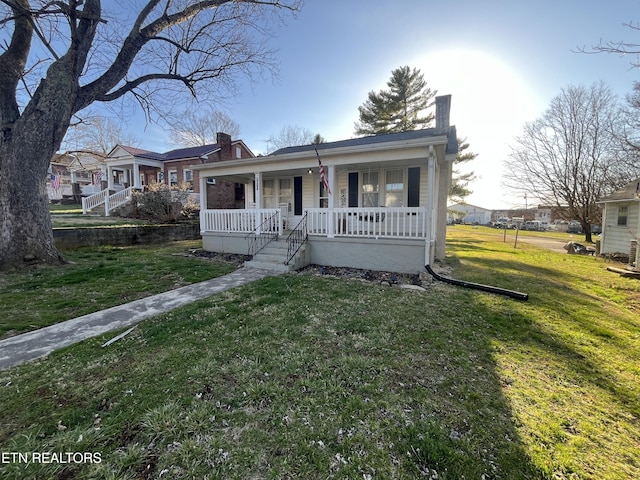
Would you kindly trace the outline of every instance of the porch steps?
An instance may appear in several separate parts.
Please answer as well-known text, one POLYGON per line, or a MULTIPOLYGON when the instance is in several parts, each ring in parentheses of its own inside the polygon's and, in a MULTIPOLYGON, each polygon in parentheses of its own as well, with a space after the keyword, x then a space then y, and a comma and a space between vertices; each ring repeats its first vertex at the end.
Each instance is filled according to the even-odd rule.
POLYGON ((284 236, 270 243, 262 250, 255 255, 252 260, 245 262, 243 266, 280 272, 290 272, 294 270, 294 263, 293 259, 288 266, 284 264, 287 259, 287 254, 288 246, 286 240, 286 236, 284 236))

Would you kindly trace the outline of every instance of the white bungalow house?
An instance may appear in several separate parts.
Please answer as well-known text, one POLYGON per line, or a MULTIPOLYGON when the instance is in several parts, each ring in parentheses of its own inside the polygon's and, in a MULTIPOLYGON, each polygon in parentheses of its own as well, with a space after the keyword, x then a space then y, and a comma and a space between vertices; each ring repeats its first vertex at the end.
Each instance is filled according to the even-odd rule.
POLYGON ((640 179, 637 179, 614 193, 602 199, 597 203, 603 207, 601 244, 600 253, 604 254, 617 253, 630 254, 635 251, 635 258, 630 258, 630 262, 638 261, 638 250, 637 246, 640 241, 640 179))
POLYGON ((253 265, 260 266, 289 264, 297 268, 310 263, 322 265, 416 273, 424 269, 424 265, 445 257, 446 201, 451 180, 452 164, 457 152, 456 128, 449 123, 451 95, 436 98, 436 128, 373 136, 320 144, 284 148, 267 156, 243 159, 234 159, 192 166, 199 174, 201 202, 200 222, 204 248, 215 252, 254 254, 253 265), (218 181, 243 183, 247 193, 243 209, 215 209, 207 201, 207 187, 218 181), (327 189, 321 177, 321 167, 326 175, 327 189), (277 239, 272 245, 257 253, 265 244, 277 239))

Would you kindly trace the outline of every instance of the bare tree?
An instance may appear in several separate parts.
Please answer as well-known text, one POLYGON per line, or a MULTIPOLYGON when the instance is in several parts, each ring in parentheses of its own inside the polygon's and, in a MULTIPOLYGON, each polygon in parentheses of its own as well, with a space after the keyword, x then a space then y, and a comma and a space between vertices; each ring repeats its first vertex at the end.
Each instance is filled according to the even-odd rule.
POLYGON ((281 130, 276 134, 271 135, 266 141, 268 153, 272 153, 277 150, 291 146, 306 145, 314 143, 314 139, 318 138, 319 134, 315 135, 308 129, 297 126, 288 125, 281 128, 281 130))
POLYGON ((172 119, 170 123, 171 140, 176 146, 186 147, 201 146, 216 143, 216 132, 223 132, 228 134, 233 138, 237 138, 240 134, 240 128, 238 124, 223 112, 212 110, 199 111, 187 110, 180 117, 172 119))
POLYGON ((93 152, 105 156, 118 144, 130 146, 136 146, 140 144, 140 140, 136 135, 129 131, 125 131, 122 127, 120 123, 110 118, 99 115, 91 115, 84 118, 80 121, 70 126, 62 143, 61 147, 64 151, 71 152, 77 151, 88 152, 93 152))
POLYGON ((110 102, 125 98, 134 98, 149 115, 162 111, 162 99, 177 98, 187 92, 193 95, 217 95, 223 87, 233 87, 237 75, 271 71, 275 63, 273 52, 268 47, 269 27, 285 13, 296 12, 300 0, 155 0, 124 2, 105 2, 105 10, 100 0, 70 0, 53 2, 44 0, 0 0, 0 69, 0 270, 23 266, 27 262, 38 261, 56 264, 64 262, 54 245, 45 184, 50 159, 59 148, 74 115, 96 102, 110 102))
POLYGON ((633 173, 628 167, 627 156, 616 133, 620 131, 620 109, 616 98, 608 87, 601 82, 588 88, 580 86, 570 86, 553 98, 549 107, 540 119, 525 124, 522 134, 517 137, 506 165, 505 184, 514 191, 539 199, 542 203, 566 208, 570 219, 579 220, 585 233, 585 241, 591 241, 591 224, 601 221, 596 201, 628 182, 633 173))

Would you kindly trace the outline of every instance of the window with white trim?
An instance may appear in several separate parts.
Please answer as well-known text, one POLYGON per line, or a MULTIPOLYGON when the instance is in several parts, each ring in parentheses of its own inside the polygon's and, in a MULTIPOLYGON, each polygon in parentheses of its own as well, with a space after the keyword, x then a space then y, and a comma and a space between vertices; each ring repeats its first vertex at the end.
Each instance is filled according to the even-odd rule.
POLYGON ((287 204, 287 212, 292 212, 292 182, 291 178, 279 178, 279 205, 287 204))
POLYGON ((618 208, 617 225, 620 226, 627 226, 628 218, 628 206, 619 206, 618 208))
POLYGON ((189 169, 184 169, 183 172, 183 176, 184 182, 189 184, 189 190, 193 190, 193 171, 189 169))
POLYGON ((276 208, 275 179, 263 179, 263 208, 276 208))
POLYGON ((328 193, 324 184, 324 182, 320 181, 319 184, 319 208, 328 208, 329 203, 328 198, 328 193))
POLYGON ((385 173, 385 207, 399 207, 403 206, 404 190, 404 175, 402 170, 387 170, 385 173))
POLYGON ((377 171, 373 172, 362 172, 362 207, 379 207, 379 175, 377 171))
POLYGON ((178 182, 178 177, 177 170, 171 170, 168 172, 169 182, 169 186, 176 186, 178 182))

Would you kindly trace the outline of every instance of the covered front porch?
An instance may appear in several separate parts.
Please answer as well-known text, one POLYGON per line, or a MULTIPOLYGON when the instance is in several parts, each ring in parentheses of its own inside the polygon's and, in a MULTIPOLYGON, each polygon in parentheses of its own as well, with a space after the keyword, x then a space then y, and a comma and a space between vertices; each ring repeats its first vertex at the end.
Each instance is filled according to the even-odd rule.
POLYGON ((257 238, 284 239, 292 232, 293 243, 304 237, 305 261, 322 265, 416 273, 438 258, 444 258, 444 245, 446 230, 446 200, 451 178, 451 164, 456 154, 455 129, 446 125, 439 128, 362 138, 322 144, 285 148, 269 156, 192 166, 199 172, 201 203, 200 221, 204 248, 213 251, 254 255, 248 248, 261 243, 257 238), (224 210, 212 208, 208 205, 207 186, 221 180, 245 185, 245 208, 224 210))

